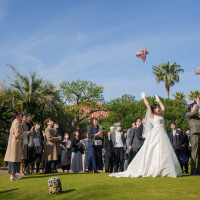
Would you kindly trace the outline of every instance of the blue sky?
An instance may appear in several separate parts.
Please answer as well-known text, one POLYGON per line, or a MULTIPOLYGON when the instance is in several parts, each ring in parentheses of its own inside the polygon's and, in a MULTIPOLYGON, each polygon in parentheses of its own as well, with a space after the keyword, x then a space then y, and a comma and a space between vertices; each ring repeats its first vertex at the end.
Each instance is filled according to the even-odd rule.
POLYGON ((70 81, 79 79, 92 81, 104 86, 105 90, 104 94, 106 100, 117 98, 124 94, 131 94, 139 98, 140 91, 146 91, 147 95, 152 95, 157 94, 166 98, 164 84, 157 84, 152 73, 152 66, 170 61, 171 64, 176 61, 186 72, 180 75, 180 83, 171 88, 171 95, 177 91, 181 91, 187 94, 192 90, 199 90, 200 76, 195 76, 195 70, 200 64, 200 31, 199 20, 200 0, 195 0, 191 1, 185 0, 162 1, 158 0, 147 1, 123 0, 38 0, 31 1, 23 0, 0 0, 0 79, 6 79, 6 75, 11 73, 6 64, 11 64, 17 67, 20 72, 28 73, 29 70, 36 71, 47 80, 57 84, 64 80, 70 81), (147 48, 150 52, 145 63, 140 59, 135 56, 137 50, 147 48))

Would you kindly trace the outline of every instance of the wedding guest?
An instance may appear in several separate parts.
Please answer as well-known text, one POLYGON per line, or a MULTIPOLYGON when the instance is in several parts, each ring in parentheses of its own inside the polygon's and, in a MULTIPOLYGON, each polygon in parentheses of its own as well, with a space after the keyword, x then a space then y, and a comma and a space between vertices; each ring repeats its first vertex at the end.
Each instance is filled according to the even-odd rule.
POLYGON ((191 153, 191 175, 200 175, 200 118, 198 113, 199 109, 200 101, 200 96, 198 96, 194 103, 190 104, 189 107, 190 111, 186 113, 186 118, 190 127, 191 134, 190 135, 191 153), (196 167, 196 161, 198 160, 197 168, 196 167), (198 156, 198 159, 197 158, 198 156))
POLYGON ((12 113, 13 121, 11 126, 9 138, 6 152, 4 160, 8 162, 8 173, 11 174, 10 181, 22 179, 20 178, 22 177, 17 177, 16 173, 20 173, 20 165, 22 158, 22 145, 23 139, 27 137, 27 133, 23 131, 21 126, 20 123, 22 119, 22 114, 16 111, 12 113))
POLYGON ((71 141, 69 139, 69 135, 70 134, 66 133, 64 134, 64 138, 62 142, 61 143, 61 147, 63 144, 64 148, 60 148, 62 149, 61 160, 61 161, 62 166, 63 174, 66 169, 68 174, 69 173, 71 161, 71 152, 72 154, 71 147, 71 141))
MULTIPOLYGON (((63 135, 61 129, 60 131, 58 122, 54 122, 54 126, 53 127, 56 133, 57 138, 58 137, 61 136, 63 140, 63 135)), ((55 162, 56 168, 55 172, 57 173, 58 171, 57 172, 58 166, 61 162, 61 156, 62 150, 58 144, 58 151, 57 149, 58 153, 58 160, 55 162)))
POLYGON ((36 164, 36 173, 40 172, 39 171, 39 168, 40 164, 42 161, 42 157, 43 147, 44 149, 43 144, 44 138, 41 130, 40 129, 40 124, 39 122, 35 122, 34 125, 33 137, 34 149, 34 164, 36 164))
MULTIPOLYGON (((23 140, 22 145, 23 154, 22 155, 22 159, 21 164, 20 173, 23 177, 26 173, 25 172, 25 164, 28 157, 28 137, 25 137, 23 140)), ((22 116, 22 122, 21 124, 23 132, 28 132, 28 126, 26 125, 27 121, 27 115, 25 114, 23 115, 22 116)), ((28 134, 26 135, 28 136, 28 134)))
POLYGON ((108 172, 112 173, 113 171, 113 144, 111 140, 111 134, 112 133, 108 132, 108 137, 105 141, 104 143, 105 155, 105 172, 108 173, 108 172))
POLYGON ((126 143, 125 145, 126 151, 124 157, 124 170, 126 170, 128 166, 129 162, 130 154, 131 152, 129 146, 128 147, 129 140, 132 136, 130 135, 133 134, 133 130, 136 126, 136 122, 135 119, 132 123, 132 127, 128 129, 126 138, 124 139, 126 139, 126 143))
POLYGON ((120 172, 124 171, 124 155, 125 139, 123 133, 122 131, 121 133, 121 124, 119 123, 115 123, 114 125, 115 129, 112 133, 111 131, 111 140, 113 144, 114 149, 113 152, 114 166, 114 170, 115 172, 122 171, 120 172))
POLYGON ((188 161, 189 163, 188 150, 189 142, 187 134, 184 134, 182 137, 182 148, 181 157, 182 165, 182 169, 183 173, 189 174, 188 173, 188 161), (185 168, 185 170, 184 172, 183 168, 185 168))
POLYGON ((80 140, 79 137, 79 133, 78 131, 74 131, 72 141, 71 140, 72 149, 71 166, 71 171, 75 173, 81 172, 83 170, 82 165, 82 154, 83 150, 82 148, 83 144, 80 140))
POLYGON ((88 152, 88 133, 85 133, 85 139, 83 139, 82 143, 83 141, 83 149, 84 153, 82 155, 83 171, 84 172, 85 172, 85 168, 88 152))
POLYGON ((133 159, 136 155, 141 147, 142 147, 144 139, 142 136, 143 127, 141 118, 137 118, 136 121, 136 127, 132 129, 131 130, 130 135, 129 133, 129 137, 127 141, 129 150, 130 151, 128 161, 129 159, 129 165, 133 159))
POLYGON ((175 152, 181 166, 182 166, 181 157, 182 141, 182 135, 180 131, 178 129, 177 131, 176 124, 175 122, 171 122, 170 125, 170 126, 172 130, 172 131, 169 132, 169 138, 175 152))
POLYGON ((178 126, 177 129, 177 130, 181 132, 181 135, 183 135, 182 128, 178 126))
POLYGON ((98 121, 97 118, 92 118, 90 121, 91 126, 89 127, 88 132, 88 139, 89 137, 88 144, 88 153, 86 163, 86 172, 91 171, 93 168, 94 173, 99 173, 98 170, 99 169, 103 169, 102 152, 102 145, 96 145, 96 147, 93 143, 94 140, 102 140, 103 136, 103 132, 98 125, 98 121))
POLYGON ((57 151, 58 147, 57 147, 59 142, 62 139, 61 136, 57 137, 56 134, 55 130, 51 127, 53 127, 53 121, 49 118, 47 118, 44 123, 46 128, 45 130, 44 147, 44 155, 46 163, 45 169, 45 173, 53 173, 55 170, 55 162, 58 158, 58 153, 57 151))
MULTIPOLYGON (((28 157, 26 165, 27 167, 27 173, 29 174, 33 173, 34 167, 34 156, 33 158, 34 154, 33 139, 33 138, 32 134, 28 136, 28 142, 29 140, 28 147, 28 157), (31 168, 31 172, 30 170, 31 168)), ((26 124, 28 128, 28 131, 30 131, 33 127, 32 117, 30 113, 27 116, 27 122, 26 124)))

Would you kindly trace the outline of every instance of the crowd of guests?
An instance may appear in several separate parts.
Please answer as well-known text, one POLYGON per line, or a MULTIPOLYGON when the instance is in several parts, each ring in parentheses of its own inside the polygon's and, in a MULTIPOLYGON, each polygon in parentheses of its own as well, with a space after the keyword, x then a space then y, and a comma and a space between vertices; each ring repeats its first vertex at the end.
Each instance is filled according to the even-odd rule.
MULTIPOLYGON (((62 134, 59 128, 59 124, 53 121, 49 118, 44 121, 45 129, 43 132, 41 129, 41 124, 38 122, 32 122, 31 114, 25 114, 23 115, 18 112, 14 112, 7 149, 4 160, 8 162, 8 173, 11 174, 10 181, 19 180, 23 176, 29 174, 43 172, 48 174, 58 172, 59 165, 61 165, 63 171, 76 173, 81 172, 90 172, 99 173, 99 171, 105 169, 105 172, 109 173, 122 171, 126 170, 128 166, 142 146, 145 140, 143 133, 145 122, 145 118, 138 118, 132 122, 132 127, 126 131, 121 129, 121 123, 115 123, 113 127, 110 127, 110 132, 108 132, 106 137, 103 129, 99 126, 97 118, 92 118, 90 122, 91 124, 87 132, 84 136, 84 139, 80 139, 78 130, 74 131, 71 139, 69 133, 62 134)), ((188 165, 191 154, 190 129, 184 131, 173 122, 170 124, 171 130, 169 133, 169 138, 172 145, 182 168, 183 173, 188 173, 188 165)))

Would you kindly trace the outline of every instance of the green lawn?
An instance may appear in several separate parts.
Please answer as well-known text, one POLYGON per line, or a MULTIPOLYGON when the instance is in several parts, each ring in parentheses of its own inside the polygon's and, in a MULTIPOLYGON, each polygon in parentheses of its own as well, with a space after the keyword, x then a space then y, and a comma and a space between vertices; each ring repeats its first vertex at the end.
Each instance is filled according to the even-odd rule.
POLYGON ((0 175, 0 199, 4 199, 8 200, 13 199, 30 199, 28 200, 37 199, 37 200, 44 199, 67 199, 71 200, 76 199, 80 200, 99 199, 106 199, 110 200, 125 199, 169 199, 200 199, 200 176, 184 176, 180 178, 120 178, 108 177, 108 174, 91 174, 93 173, 85 174, 65 174, 57 173, 59 174, 47 175, 43 174, 37 175, 29 175, 18 181, 10 182, 9 175, 0 175), (55 196, 51 196, 48 192, 48 184, 47 182, 50 177, 56 177, 60 177, 63 189, 63 193, 55 196))

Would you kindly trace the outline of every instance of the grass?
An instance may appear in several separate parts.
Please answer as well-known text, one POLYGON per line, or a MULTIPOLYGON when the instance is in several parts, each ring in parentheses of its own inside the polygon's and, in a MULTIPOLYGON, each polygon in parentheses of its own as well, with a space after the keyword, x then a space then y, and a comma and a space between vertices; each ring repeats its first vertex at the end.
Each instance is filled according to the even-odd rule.
POLYGON ((21 199, 28 199, 30 200, 35 199, 39 200, 46 199, 51 199, 55 200, 60 199, 81 200, 100 199, 115 200, 138 199, 136 200, 145 199, 149 200, 154 199, 168 199, 166 200, 173 199, 200 199, 200 176, 184 176, 180 178, 120 178, 108 177, 108 174, 91 174, 93 173, 85 174, 67 174, 57 173, 59 174, 48 175, 44 174, 34 175, 30 175, 25 177, 21 180, 12 182, 9 179, 9 175, 0 175, 0 200, 21 199), (60 177, 63 189, 63 193, 55 196, 51 196, 48 192, 48 184, 47 182, 50 177, 60 177))

